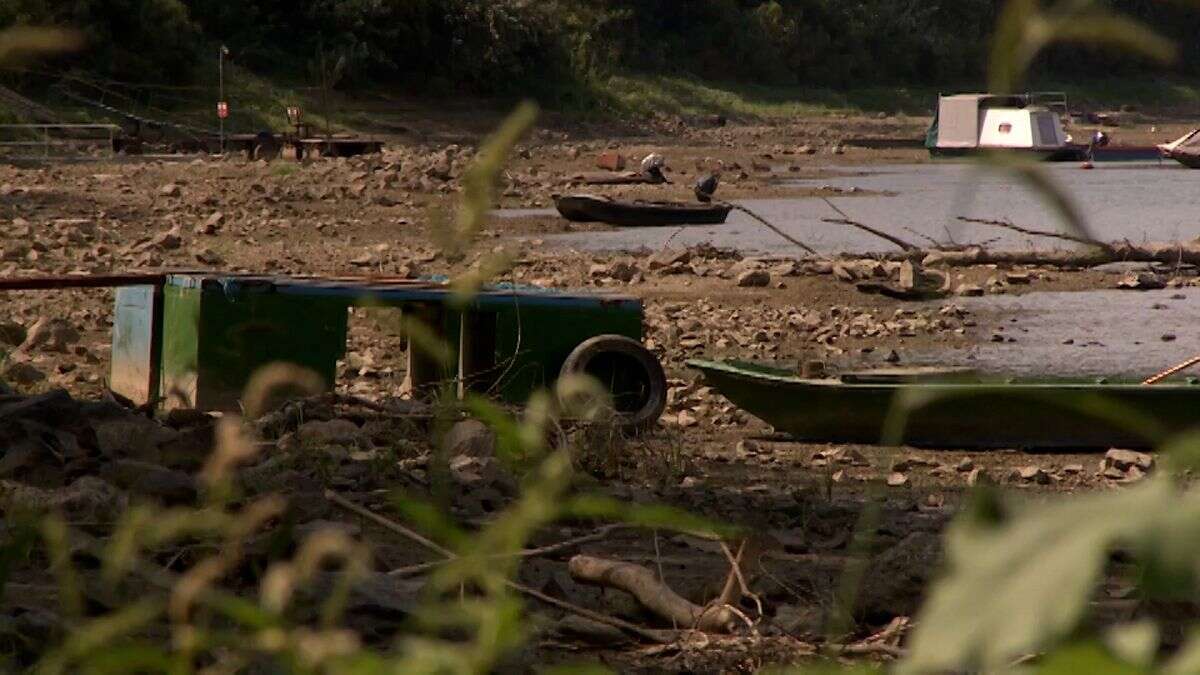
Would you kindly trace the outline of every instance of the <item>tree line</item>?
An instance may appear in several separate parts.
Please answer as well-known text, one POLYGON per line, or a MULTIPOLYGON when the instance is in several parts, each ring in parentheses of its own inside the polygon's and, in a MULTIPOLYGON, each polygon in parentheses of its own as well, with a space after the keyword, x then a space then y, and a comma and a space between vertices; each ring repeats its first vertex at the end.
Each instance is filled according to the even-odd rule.
MULTIPOLYGON (((318 50, 332 50, 351 62, 342 86, 387 83, 426 89, 433 93, 531 93, 582 82, 615 70, 683 74, 709 79, 838 87, 889 84, 934 85, 976 81, 985 71, 989 36, 1002 0, 587 0, 238 0, 0 0, 0 26, 19 24, 68 25, 81 29, 89 40, 87 52, 66 58, 66 65, 123 81, 185 84, 210 77, 217 46, 227 44, 238 64, 263 73, 300 78, 318 50)), ((1200 12, 1151 0, 1112 0, 1117 9, 1145 21, 1181 45, 1183 72, 1196 71, 1200 12)), ((1100 51, 1059 48, 1045 55, 1034 71, 1060 77, 1142 72, 1148 65, 1100 51)))

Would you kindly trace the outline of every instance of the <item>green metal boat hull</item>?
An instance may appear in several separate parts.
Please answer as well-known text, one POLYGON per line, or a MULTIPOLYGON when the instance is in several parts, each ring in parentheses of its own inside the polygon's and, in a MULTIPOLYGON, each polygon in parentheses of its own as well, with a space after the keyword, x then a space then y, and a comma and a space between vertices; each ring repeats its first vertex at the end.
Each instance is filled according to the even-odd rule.
POLYGON ((813 380, 745 363, 692 360, 687 365, 701 371, 708 383, 736 405, 800 441, 839 443, 878 444, 887 440, 922 447, 1051 449, 1152 448, 1168 436, 1197 426, 1200 421, 1200 386, 1167 384, 1162 385, 1069 383, 845 383, 838 380, 813 380), (895 416, 897 434, 885 439, 890 414, 895 416))

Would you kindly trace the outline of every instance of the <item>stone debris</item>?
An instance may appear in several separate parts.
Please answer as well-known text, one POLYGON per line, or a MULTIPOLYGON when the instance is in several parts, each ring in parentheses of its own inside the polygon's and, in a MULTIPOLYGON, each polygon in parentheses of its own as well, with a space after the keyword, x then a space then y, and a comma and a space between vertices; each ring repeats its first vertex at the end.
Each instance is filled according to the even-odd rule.
POLYGON ((1117 283, 1117 288, 1132 290, 1154 290, 1166 288, 1166 280, 1160 275, 1150 272, 1133 272, 1121 278, 1117 283))
POLYGON ((1113 448, 1107 451, 1104 457, 1100 462, 1099 471, 1104 478, 1120 481, 1132 481, 1140 479, 1150 472, 1155 466, 1155 458, 1150 454, 1124 449, 1113 448))
POLYGON ((753 287, 758 288, 770 286, 771 276, 767 271, 761 270, 749 270, 739 274, 736 280, 736 286, 741 287, 753 287))
POLYGON ((38 351, 66 353, 72 345, 80 341, 80 332, 66 320, 59 318, 43 317, 35 322, 28 331, 27 336, 18 349, 23 352, 33 352, 38 351))
POLYGON ((456 422, 445 435, 442 441, 442 446, 448 456, 453 457, 465 456, 474 457, 495 457, 496 443, 495 433, 488 427, 481 422, 473 418, 456 422))
POLYGON ((1027 465, 1014 470, 1011 478, 1018 481, 1035 483, 1043 485, 1049 484, 1052 480, 1051 475, 1039 466, 1033 465, 1027 465))

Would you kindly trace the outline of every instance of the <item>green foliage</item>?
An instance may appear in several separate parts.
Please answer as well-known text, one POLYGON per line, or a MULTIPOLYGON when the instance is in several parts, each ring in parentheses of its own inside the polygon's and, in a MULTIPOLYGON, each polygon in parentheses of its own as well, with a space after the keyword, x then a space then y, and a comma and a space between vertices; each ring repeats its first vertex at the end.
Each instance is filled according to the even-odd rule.
MULTIPOLYGON (((1115 0, 1111 3, 1026 1, 1011 4, 1002 16, 996 0, 696 0, 545 0, 537 3, 520 0, 322 0, 284 4, 267 0, 78 0, 71 3, 7 0, 0 2, 0 25, 75 25, 85 32, 88 49, 68 62, 87 72, 127 81, 177 85, 212 79, 217 46, 229 45, 232 62, 250 70, 280 75, 313 87, 406 84, 428 93, 519 93, 568 104, 589 99, 596 83, 615 73, 651 73, 714 80, 844 88, 901 83, 934 86, 979 80, 997 52, 1021 53, 1038 77, 1145 71, 1146 60, 1169 56, 1168 44, 1147 30, 1148 25, 1181 45, 1184 69, 1192 73, 1200 61, 1200 43, 1190 38, 1200 29, 1200 17, 1179 7, 1138 0, 1115 0), (304 67, 323 51, 354 65, 334 83, 304 67), (1101 4, 1114 6, 1120 14, 1101 13, 1101 4), (999 16, 999 40, 990 39, 999 16), (1071 42, 1072 50, 1053 46, 1071 42)), ((991 73, 1007 86, 1010 73, 993 65, 991 73)))
POLYGON ((67 62, 86 69, 125 78, 163 82, 190 77, 195 50, 200 43, 201 34, 191 19, 186 4, 178 0, 80 0, 73 2, 46 2, 42 0, 4 0, 0 5, 0 27, 23 26, 56 26, 81 31, 84 49, 80 53, 67 57, 67 62))

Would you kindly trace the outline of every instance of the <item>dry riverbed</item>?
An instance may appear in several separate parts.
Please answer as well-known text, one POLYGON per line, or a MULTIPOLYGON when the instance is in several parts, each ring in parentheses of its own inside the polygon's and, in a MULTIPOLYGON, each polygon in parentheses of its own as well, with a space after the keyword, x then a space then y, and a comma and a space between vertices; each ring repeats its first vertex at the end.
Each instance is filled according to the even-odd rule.
MULTIPOLYGON (((815 659, 826 641, 865 645, 860 658, 889 660, 900 646, 925 584, 937 570, 939 534, 972 485, 995 482, 1020 500, 1031 494, 1120 488, 1152 471, 1152 456, 942 451, 790 443, 710 389, 683 365, 687 358, 714 356, 797 364, 822 360, 830 371, 910 362, 914 354, 960 351, 1004 339, 1005 315, 971 310, 964 297, 1115 289, 1129 270, 1086 271, 1037 266, 966 265, 941 273, 937 298, 915 303, 859 290, 860 283, 900 284, 901 263, 876 257, 794 260, 702 245, 610 253, 548 248, 541 236, 579 229, 555 217, 490 218, 463 257, 449 257, 436 242, 448 227, 472 149, 466 146, 398 145, 378 157, 293 164, 222 160, 110 162, 0 169, 0 270, 5 276, 194 268, 299 274, 454 275, 503 250, 515 261, 503 280, 634 295, 646 301, 646 344, 661 358, 670 382, 668 410, 659 426, 642 436, 595 442, 585 429, 567 430, 578 456, 577 490, 596 490, 628 502, 673 504, 763 534, 750 583, 763 608, 744 598, 754 631, 651 647, 534 602, 528 610, 546 618, 532 653, 516 655, 516 664, 598 658, 622 669, 750 671, 766 663, 815 659), (848 560, 851 530, 868 498, 883 504, 883 518, 868 552, 870 569, 846 635, 826 635, 833 589, 848 560)), ((17 391, 3 396, 0 411, 26 421, 0 430, 9 449, 0 461, 0 508, 56 508, 102 538, 131 501, 195 505, 205 492, 196 475, 213 443, 213 417, 177 415, 155 420, 105 401, 113 294, 96 290, 8 293, 0 301, 0 341, 7 345, 2 375, 17 391), (24 394, 43 396, 16 413, 9 410, 24 394)), ((371 546, 371 583, 390 584, 387 572, 431 559, 418 548, 326 499, 326 489, 391 518, 388 490, 429 498, 432 448, 445 443, 452 460, 450 512, 463 523, 479 524, 514 498, 518 481, 495 457, 491 433, 466 421, 447 440, 431 426, 432 411, 395 397, 404 374, 403 341, 370 311, 354 310, 348 355, 339 368, 338 396, 308 400, 254 423, 262 452, 238 473, 246 497, 277 491, 289 500, 288 537, 334 527, 371 546)), ((540 131, 522 145, 505 175, 501 203, 505 207, 548 207, 552 195, 578 188, 570 175, 591 170, 599 152, 616 150, 635 160, 651 150, 665 153, 675 185, 611 189, 612 194, 687 197, 689 180, 716 158, 727 167, 722 197, 805 198, 816 193, 787 186, 786 177, 822 177, 832 165, 920 161, 917 150, 868 150, 844 145, 849 135, 919 136, 924 120, 821 120, 777 126, 709 128, 615 142, 540 131)), ((685 598, 703 604, 729 573, 721 550, 705 539, 629 529, 525 561, 518 577, 528 587, 639 625, 669 628, 626 596, 579 583, 567 573, 567 559, 580 552, 648 565, 685 598)), ((22 646, 20 664, 67 629, 53 608, 55 587, 41 565, 21 567, 3 601, 0 641, 22 646)), ((358 592, 348 606, 366 642, 383 644, 400 628, 420 585, 405 585, 392 596, 358 592)), ((204 558, 204 547, 156 552, 155 562, 177 573, 204 558)), ((596 524, 574 522, 539 533, 533 545, 551 544, 595 532, 596 524)), ((233 590, 252 594, 266 547, 249 551, 233 590)), ((1187 268, 1141 272, 1183 291, 1196 281, 1187 268)), ((88 598, 102 607, 116 600, 98 593, 88 598)))

